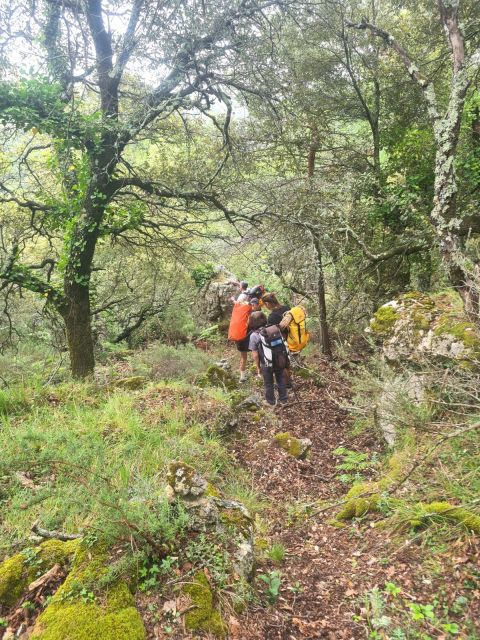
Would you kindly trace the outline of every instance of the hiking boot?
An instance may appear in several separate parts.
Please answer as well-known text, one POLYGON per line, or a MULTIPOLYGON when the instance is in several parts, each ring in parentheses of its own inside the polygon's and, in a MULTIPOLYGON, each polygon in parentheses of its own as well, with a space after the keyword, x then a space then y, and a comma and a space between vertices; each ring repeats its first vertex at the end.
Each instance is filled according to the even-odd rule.
POLYGON ((265 409, 273 410, 275 409, 277 405, 274 403, 273 404, 268 402, 269 401, 264 400, 262 403, 262 407, 265 409))
POLYGON ((240 373, 240 377, 239 382, 242 383, 247 381, 249 376, 248 373, 249 372, 243 371, 241 372, 240 373))

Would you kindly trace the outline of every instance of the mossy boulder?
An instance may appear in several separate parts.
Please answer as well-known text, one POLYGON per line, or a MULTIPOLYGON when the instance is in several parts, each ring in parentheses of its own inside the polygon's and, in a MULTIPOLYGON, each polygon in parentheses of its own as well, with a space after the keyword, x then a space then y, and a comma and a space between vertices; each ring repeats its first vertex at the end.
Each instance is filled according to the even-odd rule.
POLYGON ((72 568, 65 581, 52 598, 44 611, 38 617, 31 635, 31 640, 98 640, 117 640, 121 638, 128 640, 144 640, 146 636, 142 620, 135 606, 134 599, 125 582, 118 581, 101 593, 96 593, 95 589, 101 577, 105 574, 108 558, 107 549, 99 548, 92 550, 79 547, 76 553, 72 568), (94 594, 92 598, 82 597, 83 589, 94 594))
POLYGON ((79 545, 79 540, 64 542, 57 540, 48 540, 28 552, 26 550, 7 559, 0 564, 0 606, 7 607, 13 606, 34 579, 57 564, 63 567, 68 565, 72 559, 79 545))
POLYGON ((433 295, 417 292, 411 292, 391 301, 379 308, 370 322, 369 331, 381 340, 384 355, 390 362, 407 361, 418 362, 426 358, 460 361, 475 359, 480 355, 480 334, 474 324, 468 320, 463 313, 460 298, 455 292, 449 291, 433 295))
POLYGON ((378 483, 370 483, 367 482, 354 485, 349 491, 346 496, 346 501, 339 513, 337 514, 336 519, 340 522, 363 516, 370 512, 374 512, 378 510, 380 498, 380 488, 378 483))
POLYGON ((290 455, 298 459, 306 459, 312 447, 312 443, 310 439, 306 438, 298 438, 292 435, 288 432, 280 432, 273 437, 276 444, 290 455))
POLYGON ((237 380, 229 371, 212 363, 203 376, 201 376, 197 383, 199 387, 205 387, 214 386, 223 388, 229 391, 233 391, 238 388, 237 380))
POLYGON ((143 376, 133 376, 115 380, 111 385, 116 388, 128 390, 137 390, 142 388, 146 386, 149 381, 147 377, 143 376))
POLYGON ((192 603, 192 610, 188 611, 185 616, 185 626, 188 631, 195 632, 203 632, 211 634, 217 637, 225 637, 228 629, 222 618, 220 611, 214 601, 214 593, 210 585, 206 576, 203 572, 199 572, 193 577, 193 582, 184 586, 183 591, 190 599, 192 603))

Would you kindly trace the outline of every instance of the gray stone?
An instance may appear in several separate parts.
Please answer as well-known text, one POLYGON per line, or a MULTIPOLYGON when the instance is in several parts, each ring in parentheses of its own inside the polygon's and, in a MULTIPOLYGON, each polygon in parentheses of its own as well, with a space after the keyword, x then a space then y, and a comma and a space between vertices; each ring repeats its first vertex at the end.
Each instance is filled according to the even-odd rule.
POLYGON ((263 405, 263 401, 262 397, 258 394, 251 394, 242 401, 237 405, 237 409, 241 411, 243 410, 248 411, 255 411, 261 409, 263 405))

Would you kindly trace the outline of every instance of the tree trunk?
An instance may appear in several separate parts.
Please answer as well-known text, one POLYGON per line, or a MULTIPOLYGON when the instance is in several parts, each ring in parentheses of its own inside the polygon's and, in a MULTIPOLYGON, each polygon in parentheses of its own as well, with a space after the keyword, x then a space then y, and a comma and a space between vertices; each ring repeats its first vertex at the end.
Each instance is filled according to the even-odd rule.
POLYGON ((320 329, 321 347, 323 355, 328 359, 332 359, 332 355, 330 338, 328 326, 325 293, 325 284, 321 249, 318 237, 314 234, 312 234, 316 260, 317 274, 317 280, 319 319, 320 329))
POLYGON ((67 339, 71 365, 71 371, 74 378, 84 378, 93 374, 95 361, 94 358, 94 350, 91 326, 91 315, 89 295, 89 287, 74 284, 69 287, 67 294, 68 302, 63 317, 65 323, 67 339))
MULTIPOLYGON (((325 294, 325 284, 320 241, 317 235, 311 230, 311 234, 315 251, 317 272, 317 293, 319 314, 321 349, 324 356, 328 359, 332 359, 332 353, 327 318, 327 312, 325 294)), ((318 149, 318 131, 315 125, 312 128, 312 134, 307 162, 307 175, 311 187, 315 169, 316 154, 318 149)))

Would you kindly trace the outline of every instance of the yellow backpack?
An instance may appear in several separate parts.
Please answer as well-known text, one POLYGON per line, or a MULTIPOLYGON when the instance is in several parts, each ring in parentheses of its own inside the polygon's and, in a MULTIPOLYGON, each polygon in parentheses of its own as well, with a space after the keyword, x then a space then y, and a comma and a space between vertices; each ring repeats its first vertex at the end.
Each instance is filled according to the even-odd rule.
POLYGON ((306 313, 305 308, 299 305, 290 309, 289 311, 284 314, 282 321, 280 324, 280 328, 284 330, 288 330, 287 342, 290 352, 297 353, 301 351, 307 344, 310 338, 310 335, 306 328, 306 313))

